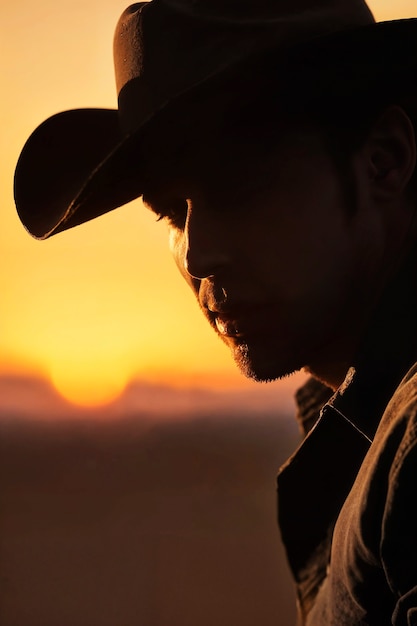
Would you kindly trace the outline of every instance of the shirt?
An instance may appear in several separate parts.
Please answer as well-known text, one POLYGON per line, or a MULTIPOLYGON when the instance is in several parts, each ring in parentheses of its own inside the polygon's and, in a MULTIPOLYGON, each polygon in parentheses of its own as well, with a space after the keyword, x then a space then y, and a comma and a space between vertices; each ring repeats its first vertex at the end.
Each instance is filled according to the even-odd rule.
POLYGON ((376 311, 360 352, 340 389, 329 400, 330 390, 316 381, 311 381, 298 394, 300 420, 306 436, 300 447, 283 467, 278 476, 278 515, 282 536, 297 588, 299 623, 308 626, 417 626, 417 516, 415 510, 417 495, 417 365, 417 332, 415 324, 417 310, 416 289, 414 281, 416 263, 411 259, 390 284, 376 311))

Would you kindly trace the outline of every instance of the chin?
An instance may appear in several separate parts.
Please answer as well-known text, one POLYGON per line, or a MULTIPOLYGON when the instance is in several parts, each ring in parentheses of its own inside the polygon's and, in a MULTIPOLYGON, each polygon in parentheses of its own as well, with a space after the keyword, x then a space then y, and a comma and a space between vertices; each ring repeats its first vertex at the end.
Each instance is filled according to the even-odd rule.
POLYGON ((287 377, 303 367, 292 358, 283 358, 282 354, 277 355, 276 353, 270 354, 264 351, 261 352, 255 349, 250 348, 247 344, 242 344, 232 348, 232 355, 239 369, 246 377, 258 382, 270 382, 287 377))

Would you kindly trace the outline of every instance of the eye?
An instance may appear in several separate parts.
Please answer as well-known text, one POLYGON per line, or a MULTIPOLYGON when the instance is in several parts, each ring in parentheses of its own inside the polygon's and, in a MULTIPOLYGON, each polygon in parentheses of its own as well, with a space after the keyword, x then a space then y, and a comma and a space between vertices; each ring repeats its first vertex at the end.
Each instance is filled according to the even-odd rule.
POLYGON ((186 199, 178 198, 158 198, 143 195, 143 202, 157 217, 157 221, 165 220, 169 226, 183 230, 185 227, 188 211, 188 202, 186 199))

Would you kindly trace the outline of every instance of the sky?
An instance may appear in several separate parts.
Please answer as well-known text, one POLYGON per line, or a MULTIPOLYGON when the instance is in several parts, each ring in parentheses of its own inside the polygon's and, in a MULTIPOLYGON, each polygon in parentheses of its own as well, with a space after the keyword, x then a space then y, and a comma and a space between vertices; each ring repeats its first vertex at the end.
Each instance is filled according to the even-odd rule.
MULTIPOLYGON (((0 243, 1 247, 0 290, 2 297, 0 317, 0 374, 42 375, 49 380, 64 397, 80 404, 98 404, 115 398, 133 378, 162 382, 180 386, 206 384, 216 388, 254 385, 239 374, 226 349, 208 326, 170 258, 165 230, 141 204, 138 200, 95 221, 42 242, 34 240, 24 231, 15 212, 12 189, 14 168, 24 142, 37 125, 55 112, 73 108, 91 107, 116 108, 117 102, 113 72, 112 49, 113 32, 118 19, 127 4, 124 0, 73 0, 69 3, 59 3, 54 0, 3 0, 0 4, 0 75, 2 79, 0 162, 0 243)), ((374 0, 369 3, 377 20, 417 16, 414 0, 374 0)), ((283 382, 283 389, 294 383, 283 382)))

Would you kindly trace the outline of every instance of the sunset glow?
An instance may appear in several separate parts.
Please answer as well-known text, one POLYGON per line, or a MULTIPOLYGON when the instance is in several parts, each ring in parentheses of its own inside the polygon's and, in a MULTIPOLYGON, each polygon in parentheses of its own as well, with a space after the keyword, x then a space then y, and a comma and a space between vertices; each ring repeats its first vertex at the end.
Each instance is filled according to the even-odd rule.
MULTIPOLYGON (((0 273, 2 300, 0 323, 0 370, 4 371, 30 368, 48 377, 63 396, 75 403, 91 405, 112 401, 134 378, 159 379, 174 384, 201 382, 215 387, 255 385, 238 373, 226 349, 208 326, 174 266, 168 251, 165 231, 138 200, 93 222, 59 235, 45 242, 36 242, 24 231, 15 212, 12 189, 14 167, 23 144, 34 128, 47 117, 61 110, 91 106, 115 108, 116 102, 112 58, 113 31, 119 16, 128 4, 125 0, 75 0, 65 5, 49 0, 10 2, 6 0, 0 6, 2 53, 0 60, 4 93, 1 100, 2 138, 0 146, 0 178, 2 267, 0 273)), ((370 0, 370 5, 378 20, 416 16, 415 0, 370 0)))

